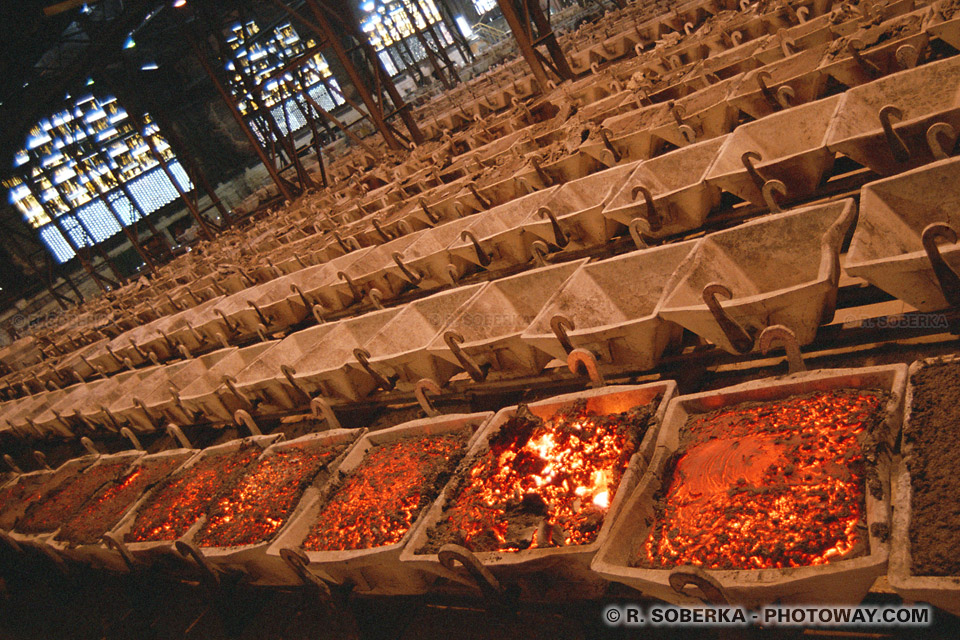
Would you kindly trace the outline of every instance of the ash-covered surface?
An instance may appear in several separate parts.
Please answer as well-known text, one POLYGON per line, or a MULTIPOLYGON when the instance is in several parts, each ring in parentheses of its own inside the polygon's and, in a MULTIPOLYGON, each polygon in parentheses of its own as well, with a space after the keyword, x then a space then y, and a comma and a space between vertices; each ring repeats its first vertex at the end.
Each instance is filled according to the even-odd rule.
POLYGON ((137 465, 127 473, 103 486, 71 517, 66 519, 57 536, 58 540, 76 544, 94 544, 118 523, 124 514, 145 491, 171 473, 185 461, 184 456, 162 456, 137 465))
POLYGON ((960 576, 960 499, 960 466, 957 453, 960 447, 960 363, 935 363, 923 367, 912 376, 913 392, 910 420, 904 431, 904 448, 912 489, 909 535, 912 562, 911 573, 920 576, 960 576))
POLYGON ((422 554, 436 553, 445 543, 460 544, 475 552, 492 551, 515 551, 533 548, 588 544, 596 540, 607 512, 630 460, 650 426, 659 401, 659 397, 646 404, 618 414, 598 415, 588 411, 584 401, 577 402, 546 420, 536 417, 524 404, 490 439, 485 449, 458 470, 440 520, 428 533, 428 542, 415 552, 422 554))
POLYGON ((232 485, 262 451, 262 447, 248 442, 236 450, 206 455, 195 464, 177 473, 166 481, 139 508, 130 531, 124 537, 125 541, 132 542, 175 540, 185 534, 190 527, 195 524, 219 493, 232 485))
POLYGON ((0 489, 0 529, 10 530, 16 523, 17 515, 20 511, 21 507, 39 498, 48 482, 52 480, 55 474, 50 473, 20 477, 15 483, 0 489))
POLYGON ((874 465, 867 463, 876 457, 876 435, 884 418, 885 394, 875 391, 843 389, 798 395, 773 402, 741 404, 690 417, 681 432, 681 446, 667 466, 655 509, 654 524, 644 544, 635 550, 633 565, 661 569, 690 564, 712 569, 759 569, 818 565, 869 553, 865 496, 867 488, 880 499, 883 491, 874 465))
POLYGON ((117 479, 133 461, 126 459, 103 463, 92 467, 72 478, 67 480, 40 500, 31 505, 17 524, 16 529, 24 533, 35 533, 50 532, 56 530, 82 506, 84 502, 106 483, 117 479))
POLYGON ((347 442, 331 445, 316 441, 277 450, 254 463, 249 471, 230 489, 212 505, 205 522, 195 537, 195 541, 202 547, 230 547, 254 544, 269 541, 284 524, 304 493, 327 469, 350 446, 347 442))
POLYGON ((423 509, 429 507, 439 494, 464 455, 466 444, 472 434, 472 429, 463 429, 449 434, 410 436, 371 448, 359 466, 335 487, 321 509, 313 526, 302 545, 305 550, 313 551, 364 549, 394 544, 403 538, 423 509))

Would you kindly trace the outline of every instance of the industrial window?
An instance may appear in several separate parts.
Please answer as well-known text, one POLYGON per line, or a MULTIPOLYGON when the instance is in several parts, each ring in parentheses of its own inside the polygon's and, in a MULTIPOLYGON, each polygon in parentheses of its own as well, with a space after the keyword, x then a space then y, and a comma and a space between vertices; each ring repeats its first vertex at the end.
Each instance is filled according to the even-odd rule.
POLYGON ((37 230, 41 241, 58 262, 63 263, 75 256, 75 247, 93 246, 122 231, 122 225, 128 226, 178 197, 177 191, 161 168, 148 143, 149 138, 157 152, 164 158, 182 189, 192 190, 192 184, 148 114, 144 115, 145 130, 139 131, 115 97, 87 94, 74 100, 68 95, 65 109, 39 121, 30 131, 24 147, 14 156, 15 176, 4 182, 9 200, 21 213, 29 225, 37 230))

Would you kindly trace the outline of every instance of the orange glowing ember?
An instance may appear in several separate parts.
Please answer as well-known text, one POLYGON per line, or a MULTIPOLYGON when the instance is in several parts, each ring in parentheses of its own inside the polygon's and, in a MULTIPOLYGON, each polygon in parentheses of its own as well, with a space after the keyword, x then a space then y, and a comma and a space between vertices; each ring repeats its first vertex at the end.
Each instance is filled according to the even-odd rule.
POLYGON ((303 544, 303 548, 312 551, 360 549, 389 545, 400 541, 421 511, 432 503, 462 457, 470 432, 460 431, 452 434, 408 437, 370 449, 359 466, 351 473, 321 510, 314 525, 303 544))
POLYGON ((0 529, 9 529, 13 527, 19 512, 22 507, 31 503, 40 497, 48 482, 52 480, 55 474, 50 472, 21 477, 16 481, 0 490, 0 529))
POLYGON ((643 546, 638 564, 655 568, 692 564, 712 569, 760 569, 818 565, 851 555, 865 545, 865 471, 861 442, 873 420, 878 417, 883 396, 871 391, 837 390, 793 397, 773 403, 741 405, 691 417, 681 433, 682 446, 664 477, 665 494, 656 507, 656 523, 643 546))
POLYGON ((345 450, 348 445, 331 446, 321 443, 280 449, 259 460, 228 494, 217 501, 195 540, 203 547, 227 547, 253 544, 269 540, 284 523, 304 492, 319 474, 345 450))
POLYGON ((92 495, 104 484, 114 479, 130 466, 130 460, 121 460, 98 464, 70 479, 63 482, 30 507, 17 525, 17 530, 26 533, 37 533, 54 531, 68 518, 74 514, 83 504, 92 495))
POLYGON ((232 451, 204 455, 199 461, 174 475, 151 495, 138 510, 132 527, 125 537, 127 542, 174 540, 184 535, 196 522, 219 493, 232 485, 249 464, 262 452, 261 448, 253 443, 232 451))
POLYGON ((476 551, 506 550, 511 551, 541 547, 589 544, 596 539, 625 469, 643 437, 657 401, 620 414, 596 415, 586 410, 584 403, 578 403, 546 420, 536 417, 524 406, 491 437, 488 450, 465 473, 446 508, 444 517, 430 536, 432 545, 442 542, 456 542, 476 551))
POLYGON ((66 521, 56 538, 78 544, 94 544, 108 531, 114 527, 126 511, 146 489, 172 472, 186 460, 184 455, 158 457, 137 465, 125 475, 104 486, 72 517, 66 521))

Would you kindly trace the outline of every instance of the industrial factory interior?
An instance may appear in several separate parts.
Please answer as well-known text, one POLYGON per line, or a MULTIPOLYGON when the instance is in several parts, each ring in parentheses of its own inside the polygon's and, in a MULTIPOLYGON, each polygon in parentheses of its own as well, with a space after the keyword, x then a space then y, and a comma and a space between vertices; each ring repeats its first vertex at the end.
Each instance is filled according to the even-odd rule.
POLYGON ((960 0, 0 0, 0 640, 368 640, 700 638, 735 639, 960 639, 960 0))

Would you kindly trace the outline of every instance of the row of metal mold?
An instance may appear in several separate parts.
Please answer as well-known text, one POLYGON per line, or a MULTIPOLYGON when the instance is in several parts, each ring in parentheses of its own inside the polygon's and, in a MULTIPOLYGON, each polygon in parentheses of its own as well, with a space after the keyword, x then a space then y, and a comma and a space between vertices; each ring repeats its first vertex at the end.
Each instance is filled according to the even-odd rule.
MULTIPOLYGON (((536 268, 493 281, 456 287, 397 306, 322 324, 245 348, 225 347, 191 359, 133 369, 104 378, 8 402, 3 415, 16 431, 69 431, 72 427, 153 429, 167 421, 228 420, 236 407, 264 411, 296 408, 314 395, 356 401, 377 389, 412 386, 425 377, 442 384, 464 370, 478 383, 490 376, 536 375, 554 358, 564 358, 574 349, 587 349, 601 365, 629 365, 640 370, 654 369, 663 351, 678 343, 683 327, 735 354, 754 350, 758 333, 771 324, 787 324, 803 345, 812 341, 821 322, 832 317, 839 276, 839 246, 854 218, 853 202, 844 200, 769 216, 699 239, 643 249, 592 263, 584 259, 536 268)), ((474 246, 449 251, 476 267, 480 260, 474 246)), ((484 240, 501 257, 507 254, 508 240, 491 235, 484 240)), ((114 355, 127 359, 142 355, 133 342, 126 350, 119 344, 114 355)), ((369 286, 369 280, 355 278, 353 287, 369 286)))
MULTIPOLYGON (((324 324, 239 350, 228 346, 225 329, 253 325, 266 310, 287 304, 305 318, 309 299, 340 310, 375 289, 382 300, 420 283, 448 284, 464 274, 485 267, 529 262, 538 238, 561 237, 566 218, 539 220, 517 233, 488 212, 402 238, 410 248, 442 245, 437 236, 454 243, 451 249, 405 259, 399 251, 387 259, 383 246, 353 251, 362 257, 380 249, 382 268, 372 272, 358 269, 324 289, 307 285, 313 267, 273 281, 293 288, 287 298, 241 309, 242 316, 210 313, 207 320, 138 345, 132 336, 95 356, 81 353, 66 362, 80 378, 120 369, 121 362, 142 364, 188 350, 224 346, 200 358, 134 370, 53 391, 30 389, 35 395, 5 403, 4 419, 16 430, 66 431, 68 424, 113 428, 132 425, 146 430, 168 418, 228 420, 236 408, 293 408, 314 394, 356 401, 377 388, 390 389, 397 380, 409 386, 425 376, 442 383, 463 370, 480 382, 489 375, 536 375, 549 361, 577 348, 589 349, 604 364, 654 369, 662 352, 677 341, 681 326, 734 354, 753 350, 760 330, 775 323, 789 326, 803 345, 812 341, 819 326, 831 318, 840 271, 839 250, 855 214, 851 201, 840 201, 769 216, 696 240, 663 245, 589 263, 582 260, 535 268, 504 279, 442 291, 400 306, 324 324), (457 230, 489 228, 480 238, 457 239, 457 230), (141 389, 131 398, 126 392, 133 383, 141 389)), ((843 268, 923 311, 937 311, 957 304, 956 223, 948 212, 957 160, 947 159, 863 187, 859 219, 843 268)), ((531 199, 527 211, 539 209, 573 183, 519 199, 507 207, 506 216, 531 199)), ((326 265, 328 283, 336 266, 326 265)), ((60 373, 57 380, 70 381, 70 373, 60 373)), ((202 306, 189 313, 200 319, 202 306)))
MULTIPOLYGON (((243 323, 230 322, 212 339, 235 342, 271 328, 264 314, 246 303, 257 305, 261 292, 242 293, 247 287, 265 285, 268 299, 276 299, 268 281, 313 265, 326 263, 350 252, 507 202, 534 190, 588 176, 613 165, 649 158, 670 148, 722 136, 733 128, 741 112, 754 117, 816 98, 826 90, 827 75, 844 85, 856 85, 925 60, 928 37, 950 40, 950 32, 935 6, 915 10, 914 2, 894 2, 868 14, 879 25, 832 14, 780 29, 778 38, 793 45, 762 49, 759 31, 727 52, 714 51, 704 62, 691 62, 673 85, 651 96, 623 89, 631 75, 664 57, 657 51, 560 88, 543 99, 483 122, 493 141, 462 154, 447 168, 438 169, 440 156, 463 151, 454 137, 432 151, 415 149, 409 160, 378 182, 360 183, 361 190, 340 186, 323 196, 310 196, 288 208, 290 224, 258 223, 245 238, 223 239, 209 256, 189 256, 183 268, 149 284, 125 287, 123 295, 140 301, 127 312, 97 305, 83 316, 87 331, 63 331, 52 346, 63 355, 100 335, 115 336, 137 323, 159 321, 149 337, 162 353, 199 349, 210 337, 190 330, 191 309, 220 299, 231 312, 246 316, 243 323), (600 124, 600 141, 591 129, 587 143, 555 162, 537 162, 535 151, 541 146, 576 134, 576 122, 600 124), (511 158, 505 179, 489 182, 484 166, 499 166, 507 155, 511 158), (553 117, 566 102, 582 111, 569 123, 553 117), (866 44, 859 49, 845 44, 854 34, 866 44), (346 233, 333 232, 334 226, 353 219, 346 233), (901 53, 883 58, 893 47, 901 53), (243 329, 231 337, 231 326, 243 329), (644 107, 650 97, 659 103, 644 107)), ((840 152, 880 172, 901 171, 950 150, 955 126, 949 83, 939 83, 933 69, 916 75, 898 76, 847 92, 836 112, 830 101, 792 116, 793 109, 754 128, 738 127, 723 163, 711 163, 712 145, 663 162, 704 163, 715 168, 699 203, 684 204, 681 213, 695 221, 706 213, 718 186, 761 204, 761 186, 768 179, 784 177, 789 197, 801 197, 830 166, 830 154, 840 152), (807 118, 817 120, 807 133, 785 139, 769 134, 784 126, 802 128, 807 118), (925 87, 932 83, 942 92, 897 88, 902 81, 925 87), (865 118, 876 102, 892 108, 865 118)), ((594 242, 610 234, 607 218, 588 212, 594 242)), ((659 171, 646 187, 653 197, 673 186, 659 171)), ((306 316, 285 302, 275 312, 283 324, 306 316)), ((123 365, 123 359, 105 353, 98 364, 109 372, 123 365)), ((604 189, 600 177, 578 186, 587 192, 604 189)), ((614 210, 609 217, 630 224, 633 214, 614 210)), ((529 90, 529 80, 515 79, 513 91, 529 90)), ((634 196, 634 204, 646 206, 646 192, 621 195, 634 196)), ((702 187, 699 175, 677 187, 702 187)), ((758 21, 748 13, 735 16, 736 20, 758 21)), ((949 75, 950 65, 941 65, 938 72, 949 75)), ((680 40, 696 40, 695 33, 680 40)))
MULTIPOLYGON (((254 436, 200 451, 184 448, 147 455, 137 451, 76 459, 55 470, 19 474, 0 489, 0 496, 33 500, 0 504, 0 521, 8 531, 2 539, 13 548, 36 548, 55 557, 123 571, 180 552, 215 572, 241 570, 252 583, 278 585, 318 580, 328 586, 349 585, 358 594, 399 595, 478 588, 489 598, 506 598, 507 584, 519 585, 522 598, 533 600, 588 598, 602 594, 610 581, 626 584, 644 596, 678 604, 727 602, 755 606, 773 603, 859 603, 878 577, 889 574, 891 586, 906 599, 928 602, 955 614, 960 610, 955 577, 913 576, 910 571, 909 515, 910 483, 905 468, 898 470, 896 449, 907 397, 907 430, 909 423, 911 390, 906 364, 801 372, 703 393, 675 397, 675 384, 669 380, 636 386, 609 386, 488 413, 447 415, 420 420, 379 431, 332 430, 285 442, 274 436, 254 436), (690 425, 703 416, 837 392, 879 393, 873 454, 864 454, 867 475, 860 477, 861 537, 857 545, 817 565, 756 568, 646 567, 636 559, 663 512, 657 508, 690 425), (332 499, 375 450, 413 438, 438 438, 456 433, 463 434, 461 472, 487 457, 499 433, 520 412, 549 422, 574 406, 594 415, 611 417, 650 404, 652 419, 610 495, 600 527, 587 544, 560 544, 538 529, 533 538, 544 543, 526 548, 474 552, 462 545, 430 542, 459 494, 455 479, 412 512, 402 536, 389 544, 330 550, 304 549, 304 542, 332 499), (50 530, 24 534, 17 527, 45 495, 59 498, 63 483, 75 482, 99 466, 119 463, 127 472, 164 458, 183 462, 171 476, 186 476, 206 459, 254 447, 256 461, 306 445, 338 447, 335 461, 326 466, 321 480, 304 489, 268 537, 249 544, 225 547, 199 543, 197 536, 211 518, 212 503, 199 510, 196 521, 181 523, 187 532, 161 540, 131 540, 128 534, 141 524, 137 513, 171 485, 158 479, 145 493, 125 497, 127 504, 104 523, 104 538, 77 544, 64 537, 70 529, 58 523, 50 530), (22 483, 31 487, 17 495, 15 488, 22 483)), ((761 450, 717 455, 704 462, 704 474, 734 488, 744 480, 725 476, 728 468, 758 484, 768 463, 785 467, 784 459, 768 460, 761 450)), ((831 510, 829 501, 801 514, 815 530, 831 510)), ((760 429, 734 440, 747 450, 765 433, 760 429)), ((835 427, 841 436, 858 426, 853 422, 835 427)), ((728 527, 730 539, 750 535, 728 527)), ((357 526, 387 526, 371 519, 357 526)), ((819 424, 831 423, 829 413, 819 424)), ((89 487, 90 496, 101 486, 89 487)))

